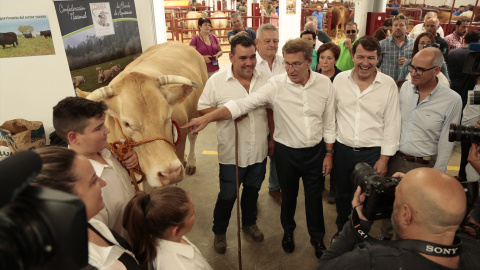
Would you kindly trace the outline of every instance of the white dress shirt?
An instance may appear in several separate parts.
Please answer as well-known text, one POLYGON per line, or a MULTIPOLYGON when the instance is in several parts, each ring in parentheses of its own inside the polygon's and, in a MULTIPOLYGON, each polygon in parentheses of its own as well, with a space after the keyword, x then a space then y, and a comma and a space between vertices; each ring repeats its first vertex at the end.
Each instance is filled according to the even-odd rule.
POLYGON ((93 266, 97 269, 102 270, 127 270, 124 264, 118 260, 124 253, 129 253, 134 259, 135 257, 132 252, 123 248, 118 242, 113 235, 108 227, 102 222, 93 218, 88 221, 103 237, 104 237, 114 244, 114 245, 106 247, 100 246, 88 241, 88 261, 89 265, 93 266))
POLYGON ((329 78, 321 74, 309 70, 310 77, 305 86, 292 82, 288 77, 287 73, 275 76, 269 80, 267 84, 258 91, 241 100, 229 102, 225 105, 230 111, 234 119, 257 107, 264 106, 272 107, 275 126, 274 140, 291 148, 301 148, 312 147, 320 143, 323 138, 326 143, 335 143, 335 124, 334 101, 332 85, 329 78))
POLYGON ((333 83, 335 98, 337 126, 337 141, 350 147, 360 148, 361 147, 381 147, 381 155, 391 156, 395 154, 398 148, 400 134, 401 118, 399 107, 398 94, 398 88, 392 78, 380 72, 377 73, 373 83, 366 89, 362 93, 352 76, 352 69, 338 74, 333 83))
MULTIPOLYGON (((414 26, 408 36, 413 39, 416 39, 421 33, 426 32, 425 28, 424 27, 424 23, 421 23, 414 26)), ((440 25, 438 29, 437 28, 437 33, 440 34, 441 37, 444 38, 444 31, 442 27, 440 25)))
POLYGON ((109 165, 105 165, 94 160, 89 159, 95 171, 97 176, 102 178, 107 182, 106 186, 102 187, 102 195, 105 206, 94 218, 101 221, 123 237, 128 240, 129 238, 127 233, 123 227, 123 214, 125 206, 134 195, 135 191, 133 186, 131 183, 131 179, 127 171, 116 158, 109 149, 103 149, 100 153, 103 158, 109 165))
POLYGON ((184 236, 181 238, 186 241, 188 244, 174 242, 161 239, 157 239, 157 255, 155 260, 153 263, 153 270, 209 270, 213 269, 208 263, 202 255, 196 246, 192 243, 184 236))
MULTIPOLYGON (((270 77, 261 71, 255 69, 253 75, 248 92, 233 75, 232 66, 218 72, 209 79, 206 84, 203 92, 199 99, 197 109, 201 110, 209 108, 218 108, 223 106, 229 101, 243 98, 253 94, 264 85, 265 85, 270 77)), ((237 123, 238 133, 239 167, 246 167, 263 161, 267 155, 268 146, 267 141, 268 127, 265 106, 254 110, 248 114, 248 117, 242 120, 237 123)), ((235 125, 233 120, 217 121, 218 155, 219 163, 227 165, 235 165, 235 125)))
POLYGON ((255 69, 260 70, 269 75, 272 77, 286 72, 286 70, 282 63, 283 61, 283 57, 279 55, 276 55, 274 60, 273 62, 272 69, 271 71, 267 60, 264 60, 257 51, 256 57, 257 61, 255 69))

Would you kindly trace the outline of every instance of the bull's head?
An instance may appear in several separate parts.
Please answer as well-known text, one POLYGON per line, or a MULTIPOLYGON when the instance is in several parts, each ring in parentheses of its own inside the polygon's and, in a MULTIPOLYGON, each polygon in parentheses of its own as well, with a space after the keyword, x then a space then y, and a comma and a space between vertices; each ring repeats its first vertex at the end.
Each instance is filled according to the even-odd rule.
MULTIPOLYGON (((95 90, 85 98, 96 101, 104 100, 109 108, 107 114, 112 117, 117 118, 126 137, 130 137, 136 142, 157 137, 164 137, 173 142, 172 108, 180 103, 193 91, 193 87, 198 87, 193 81, 181 76, 167 75, 156 78, 135 72, 133 72, 106 87, 95 90)), ((161 140, 154 141, 142 144, 134 148, 138 156, 140 165, 147 178, 149 185, 158 186, 171 184, 182 180, 184 176, 184 170, 182 162, 178 159, 173 148, 168 142, 161 140)), ((110 129, 109 141, 115 141, 123 138, 120 131, 114 124, 112 118, 106 118, 106 124, 110 129)), ((77 94, 81 95, 77 88, 77 94)))

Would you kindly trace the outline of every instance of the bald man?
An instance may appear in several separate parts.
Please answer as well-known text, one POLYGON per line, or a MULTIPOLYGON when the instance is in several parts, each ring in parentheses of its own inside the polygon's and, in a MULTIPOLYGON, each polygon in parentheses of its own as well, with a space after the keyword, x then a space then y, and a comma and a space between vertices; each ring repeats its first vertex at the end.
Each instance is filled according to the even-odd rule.
MULTIPOLYGON (((429 168, 417 168, 404 175, 399 173, 399 177, 403 177, 396 189, 392 217, 392 221, 400 239, 413 239, 428 242, 433 246, 443 245, 448 246, 453 245, 455 234, 464 217, 466 209, 466 197, 462 185, 453 177, 443 172, 429 168)), ((480 243, 471 239, 461 237, 461 250, 459 255, 451 257, 441 257, 393 246, 369 244, 363 242, 354 231, 351 221, 348 221, 337 240, 328 249, 320 259, 318 269, 449 269, 478 269, 480 262, 480 243)), ((368 231, 372 224, 363 216, 362 212, 365 196, 358 186, 352 204, 361 220, 362 227, 368 231)))
MULTIPOLYGON (((317 34, 318 32, 316 28, 316 24, 313 22, 307 22, 304 27, 304 30, 309 30, 317 34)), ((319 47, 324 43, 317 39, 315 41, 315 51, 317 51, 319 47)))
POLYGON ((435 38, 436 43, 440 45, 440 48, 439 48, 443 55, 446 60, 448 53, 448 45, 447 41, 440 36, 437 32, 439 28, 439 23, 440 23, 437 17, 433 17, 431 18, 426 20, 424 25, 426 32, 428 32, 434 36, 435 38))
MULTIPOLYGON (((424 27, 424 23, 422 23, 415 25, 415 27, 410 31, 409 36, 410 38, 415 39, 422 33, 426 31, 424 27)), ((424 18, 424 22, 429 19, 433 17, 437 17, 437 15, 436 13, 432 11, 433 12, 427 12, 424 18)), ((437 33, 443 38, 444 36, 444 31, 441 25, 437 31, 437 33)))

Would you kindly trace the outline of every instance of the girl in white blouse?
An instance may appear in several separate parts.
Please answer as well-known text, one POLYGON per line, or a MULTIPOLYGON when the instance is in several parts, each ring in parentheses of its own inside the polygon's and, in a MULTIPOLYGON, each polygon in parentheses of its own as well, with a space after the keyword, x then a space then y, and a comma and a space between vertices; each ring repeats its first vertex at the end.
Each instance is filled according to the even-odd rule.
POLYGON ((155 270, 172 269, 203 269, 207 270, 212 269, 201 254, 197 247, 188 240, 184 235, 190 231, 194 225, 195 221, 195 212, 192 200, 185 190, 178 187, 168 186, 153 190, 150 194, 141 192, 136 194, 126 206, 124 214, 124 220, 123 224, 131 239, 134 254, 141 264, 155 270))

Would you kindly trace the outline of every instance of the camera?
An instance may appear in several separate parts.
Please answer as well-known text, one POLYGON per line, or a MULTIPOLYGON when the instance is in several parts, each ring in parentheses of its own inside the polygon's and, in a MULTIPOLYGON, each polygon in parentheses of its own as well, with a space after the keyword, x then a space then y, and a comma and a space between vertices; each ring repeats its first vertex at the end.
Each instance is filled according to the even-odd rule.
POLYGON ((27 185, 40 171, 42 164, 41 158, 37 153, 30 151, 19 152, 0 162, 0 269, 80 269, 88 265, 88 242, 86 212, 83 202, 77 197, 67 193, 47 188, 27 185))
POLYGON ((480 128, 473 126, 467 126, 457 125, 452 123, 450 126, 449 133, 449 141, 452 142, 456 141, 467 142, 480 142, 480 128))
POLYGON ((464 73, 474 75, 480 75, 480 44, 478 43, 470 43, 468 47, 468 49, 472 51, 473 52, 469 52, 465 61, 462 71, 464 73))
POLYGON ((390 177, 382 177, 370 166, 364 162, 356 164, 356 165, 351 175, 354 185, 361 187, 366 196, 363 205, 363 214, 368 220, 372 221, 381 219, 390 218, 393 210, 393 204, 395 197, 395 189, 401 179, 390 177))
POLYGON ((213 66, 218 66, 218 62, 214 56, 210 57, 211 63, 212 61, 213 66))

